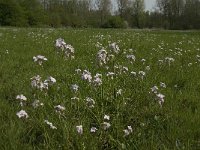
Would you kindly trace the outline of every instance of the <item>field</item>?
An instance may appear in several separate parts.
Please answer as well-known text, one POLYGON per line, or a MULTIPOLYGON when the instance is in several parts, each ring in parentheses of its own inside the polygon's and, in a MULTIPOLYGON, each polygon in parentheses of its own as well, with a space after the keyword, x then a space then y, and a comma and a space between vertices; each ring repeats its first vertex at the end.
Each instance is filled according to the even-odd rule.
POLYGON ((140 30, 126 30, 70 29, 46 29, 4 28, 0 28, 0 123, 0 149, 65 149, 69 150, 74 149, 145 149, 200 149, 200 32, 196 31, 162 31, 140 30), (74 59, 67 56, 63 47, 55 46, 55 41, 59 38, 63 38, 67 44, 71 44, 71 51, 74 47, 74 59), (37 57, 33 58, 38 55, 46 56, 40 62, 37 57))

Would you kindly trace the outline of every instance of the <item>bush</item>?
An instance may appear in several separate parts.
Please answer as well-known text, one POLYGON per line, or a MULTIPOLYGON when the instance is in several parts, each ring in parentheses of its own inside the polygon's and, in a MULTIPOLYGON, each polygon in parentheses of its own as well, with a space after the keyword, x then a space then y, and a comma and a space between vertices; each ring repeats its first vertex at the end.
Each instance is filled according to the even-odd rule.
POLYGON ((104 23, 102 27, 105 28, 127 28, 128 26, 127 22, 122 19, 121 17, 117 16, 113 16, 111 17, 104 23))

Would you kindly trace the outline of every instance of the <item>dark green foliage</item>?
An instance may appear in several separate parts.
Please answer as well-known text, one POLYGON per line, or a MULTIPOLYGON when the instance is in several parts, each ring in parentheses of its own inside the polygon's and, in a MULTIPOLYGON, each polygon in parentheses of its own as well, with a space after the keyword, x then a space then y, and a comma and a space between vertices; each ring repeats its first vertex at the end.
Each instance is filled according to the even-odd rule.
POLYGON ((111 16, 103 25, 102 27, 107 28, 125 28, 126 27, 125 22, 121 17, 117 16, 111 16))
POLYGON ((27 24, 27 22, 26 17, 24 12, 20 6, 17 2, 13 0, 9 0, 5 1, 6 0, 1 0, 0 3, 0 25, 5 26, 26 26, 27 24))
POLYGON ((157 8, 153 11, 145 11, 144 0, 118 0, 118 3, 114 5, 110 0, 94 0, 72 0, 0 0, 0 26, 35 26, 58 27, 93 27, 97 28, 101 27, 106 28, 125 28, 129 27, 134 28, 152 28, 175 29, 200 29, 200 0, 157 0, 157 8), (119 8, 115 9, 116 13, 112 8, 112 5, 119 8))

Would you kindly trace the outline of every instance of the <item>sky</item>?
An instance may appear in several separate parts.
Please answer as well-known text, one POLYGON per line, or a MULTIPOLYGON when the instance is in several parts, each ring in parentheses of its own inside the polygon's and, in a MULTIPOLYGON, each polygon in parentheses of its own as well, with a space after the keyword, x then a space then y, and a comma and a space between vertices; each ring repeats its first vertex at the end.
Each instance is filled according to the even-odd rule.
MULTIPOLYGON (((154 8, 156 4, 156 0, 145 0, 145 10, 147 10, 151 11, 153 8, 153 6, 154 8)), ((117 6, 116 0, 112 0, 112 1, 114 5, 114 6, 113 10, 116 10, 116 4, 117 6)))
POLYGON ((156 0, 145 0, 145 4, 146 10, 150 10, 155 6, 156 0))

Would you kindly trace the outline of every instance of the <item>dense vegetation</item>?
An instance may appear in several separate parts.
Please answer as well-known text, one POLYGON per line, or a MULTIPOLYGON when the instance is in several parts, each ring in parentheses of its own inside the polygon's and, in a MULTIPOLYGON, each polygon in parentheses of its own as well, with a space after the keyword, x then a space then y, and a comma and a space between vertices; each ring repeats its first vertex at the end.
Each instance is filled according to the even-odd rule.
POLYGON ((200 124, 199 118, 200 114, 200 82, 199 78, 200 70, 200 32, 147 31, 121 30, 90 30, 54 29, 0 28, 0 58, 1 62, 0 67, 0 145, 1 149, 110 149, 200 149, 200 132, 199 128, 200 124), (69 45, 65 47, 75 51, 75 57, 68 58, 68 54, 55 47, 55 40, 61 36, 69 45), (39 56, 44 62, 37 64, 39 56), (36 75, 40 75, 36 83, 36 75), (34 85, 40 84, 39 88, 34 85), (48 83, 50 78, 52 84, 48 83), (48 76, 53 76, 46 80, 48 76), (102 60, 100 64, 98 60, 102 60), (44 81, 45 85, 40 80, 44 81))
POLYGON ((87 27, 120 28, 154 28, 177 29, 200 29, 200 0, 157 0, 156 6, 152 12, 145 11, 144 0, 118 0, 114 1, 108 0, 0 0, 0 26, 29 26, 52 27, 87 27), (112 8, 117 7, 117 10, 112 8))

